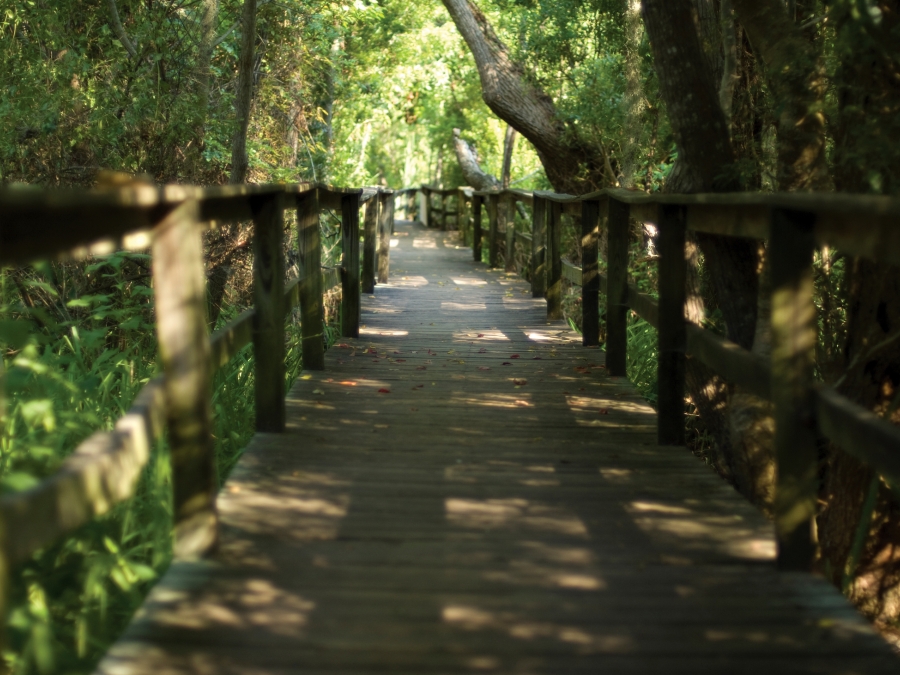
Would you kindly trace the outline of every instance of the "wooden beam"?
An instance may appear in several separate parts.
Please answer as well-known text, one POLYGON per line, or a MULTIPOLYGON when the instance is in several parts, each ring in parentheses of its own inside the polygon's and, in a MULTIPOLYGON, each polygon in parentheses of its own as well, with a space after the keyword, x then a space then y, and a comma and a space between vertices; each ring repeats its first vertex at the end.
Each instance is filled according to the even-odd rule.
POLYGON ((727 381, 738 385, 747 391, 767 400, 771 400, 771 365, 767 359, 742 348, 739 345, 689 322, 686 327, 687 333, 687 352, 691 357, 696 358, 721 376, 727 381))
POLYGON ((389 279, 390 259, 390 241, 394 217, 393 213, 394 209, 393 199, 388 194, 381 194, 379 198, 380 207, 379 214, 378 234, 379 238, 378 263, 378 283, 388 283, 389 279))
POLYGON ((255 365, 254 382, 256 431, 283 433, 285 425, 285 356, 284 263, 283 236, 284 224, 282 202, 279 194, 270 197, 258 198, 253 202, 254 222, 253 296, 255 312, 253 330, 255 365))
MULTIPOLYGON (((341 336, 354 338, 359 336, 361 317, 360 270, 359 241, 359 199, 358 195, 347 194, 342 197, 341 203, 342 223, 341 227, 342 241, 342 254, 343 280, 341 310, 341 336)), ((387 198, 393 203, 393 196, 387 198)))
POLYGON ((581 219, 582 277, 581 281, 582 293, 582 341, 584 346, 599 346, 599 302, 600 284, 598 260, 599 254, 599 239, 600 205, 598 201, 588 200, 581 203, 581 219))
POLYGON ((374 293, 376 277, 377 227, 379 202, 377 196, 366 203, 364 214, 364 230, 362 284, 362 292, 368 294, 374 293))
POLYGON ((310 370, 324 370, 324 313, 321 265, 321 247, 320 240, 318 190, 304 195, 298 204, 297 212, 299 277, 299 296, 301 311, 302 355, 304 368, 310 370))
POLYGON ((155 229, 152 250, 158 344, 165 380, 168 434, 172 466, 174 502, 174 553, 177 558, 200 558, 214 549, 217 542, 217 521, 215 501, 218 490, 212 422, 210 348, 206 310, 206 281, 199 203, 191 199, 178 207, 155 229))
POLYGON ((473 195, 473 241, 472 245, 473 251, 473 260, 480 263, 482 259, 482 206, 484 202, 484 197, 480 195, 473 195))
POLYGON ((772 214, 769 254, 772 285, 772 399, 775 405, 775 453, 777 465, 777 479, 774 507, 779 569, 810 570, 815 553, 812 526, 818 499, 818 455, 813 413, 812 389, 816 339, 816 311, 813 301, 813 262, 815 216, 808 213, 775 209, 772 214))
POLYGON ((626 377, 627 321, 628 302, 627 297, 628 290, 627 275, 630 208, 628 204, 619 200, 611 199, 608 206, 607 277, 606 312, 606 366, 609 376, 626 377))
POLYGON ((562 319, 562 283, 561 240, 561 225, 562 205, 559 201, 551 200, 547 208, 548 212, 546 237, 547 243, 547 287, 546 291, 547 309, 547 317, 550 321, 562 319))
POLYGON ((535 193, 533 200, 532 209, 532 235, 531 258, 531 277, 532 298, 546 297, 546 278, 547 274, 546 259, 546 221, 547 201, 535 193))
POLYGON ((685 438, 685 423, 684 416, 686 331, 684 315, 686 275, 685 252, 685 207, 667 205, 660 208, 659 241, 659 327, 658 331, 659 351, 658 386, 658 444, 663 445, 683 445, 685 438))
POLYGON ((489 267, 494 268, 498 266, 499 250, 498 219, 498 205, 499 195, 496 193, 492 193, 487 196, 488 202, 489 236, 489 250, 488 263, 489 267))
POLYGON ((514 202, 510 195, 501 195, 500 200, 500 207, 498 213, 498 220, 502 220, 505 228, 506 250, 504 262, 505 262, 505 272, 516 272, 515 245, 514 202))

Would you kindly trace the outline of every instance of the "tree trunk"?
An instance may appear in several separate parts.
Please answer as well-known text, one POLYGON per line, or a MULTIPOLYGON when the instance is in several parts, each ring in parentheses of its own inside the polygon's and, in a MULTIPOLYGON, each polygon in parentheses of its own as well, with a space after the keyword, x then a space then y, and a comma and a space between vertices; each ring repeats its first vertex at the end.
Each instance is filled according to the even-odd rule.
POLYGON ((516 129, 510 125, 507 125, 504 139, 503 154, 503 159, 500 182, 503 188, 508 188, 510 184, 512 159, 513 155, 516 136, 516 129))
POLYGON ((467 184, 480 191, 497 189, 501 187, 501 182, 494 176, 482 170, 474 151, 465 140, 461 138, 459 129, 453 129, 453 136, 454 149, 462 172, 467 184))
POLYGON ((548 178, 556 191, 564 193, 581 194, 606 185, 601 153, 591 148, 577 137, 573 130, 568 130, 559 118, 552 100, 547 94, 530 83, 520 65, 513 61, 506 46, 496 35, 483 13, 469 0, 442 0, 473 56, 480 76, 483 100, 499 118, 505 121, 531 142, 540 158, 548 178))
POLYGON ((626 85, 624 102, 625 106, 625 137, 622 149, 622 160, 620 164, 619 187, 630 188, 634 186, 634 179, 639 167, 638 155, 641 149, 641 139, 643 103, 643 90, 641 72, 640 44, 642 35, 641 8, 641 0, 628 0, 625 18, 625 62, 624 66, 626 85))
POLYGON ((239 184, 246 181, 249 165, 249 161, 246 145, 252 101, 254 74, 257 13, 257 0, 244 0, 242 16, 242 31, 238 81, 235 102, 236 126, 232 142, 232 166, 229 184, 239 184))
MULTIPOLYGON (((871 5, 880 12, 880 22, 871 21, 868 16, 854 18, 855 4, 836 1, 828 18, 834 21, 836 51, 840 64, 835 75, 839 108, 834 139, 835 184, 839 190, 900 195, 900 51, 895 37, 900 27, 900 0, 881 0, 871 5)), ((896 621, 900 613, 900 505, 873 472, 835 447, 828 448, 823 494, 827 504, 818 518, 819 537, 825 569, 835 583, 846 588, 857 606, 885 630, 892 625, 895 636, 898 632, 896 621), (874 497, 871 512, 863 506, 870 495, 874 497), (867 534, 854 547, 857 531, 867 534)), ((837 390, 896 424, 900 424, 896 401, 900 386, 900 341, 896 340, 900 326, 900 268, 863 259, 847 260, 848 288, 848 336, 845 348, 845 371, 837 390)))
POLYGON ((829 181, 825 152, 825 119, 821 108, 826 84, 824 73, 812 46, 789 15, 782 0, 732 0, 735 11, 755 50, 765 67, 764 71, 767 83, 774 96, 776 107, 780 112, 778 120, 778 184, 781 191, 797 190, 828 189, 829 181))

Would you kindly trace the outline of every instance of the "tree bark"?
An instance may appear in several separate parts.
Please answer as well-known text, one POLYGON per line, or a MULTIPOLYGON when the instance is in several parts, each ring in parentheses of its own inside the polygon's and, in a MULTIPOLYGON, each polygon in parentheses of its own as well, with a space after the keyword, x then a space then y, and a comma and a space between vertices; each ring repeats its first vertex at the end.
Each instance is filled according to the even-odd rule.
POLYGON ((108 9, 110 16, 110 21, 112 29, 114 33, 129 55, 133 60, 138 55, 136 46, 129 38, 122 23, 117 9, 116 0, 107 0, 108 9))
POLYGON ((483 171, 473 150, 466 141, 461 138, 459 129, 453 129, 453 136, 454 149, 462 172, 467 184, 480 191, 497 189, 501 187, 501 181, 494 176, 483 171))
POLYGON ((503 152, 503 159, 500 182, 503 188, 508 188, 510 184, 512 159, 513 155, 515 142, 517 133, 514 127, 507 125, 504 141, 503 152))
POLYGON ((639 167, 638 155, 641 149, 642 114, 644 103, 641 69, 640 45, 642 36, 641 5, 640 0, 628 0, 625 18, 625 62, 624 66, 626 84, 625 95, 625 135, 620 166, 619 187, 630 188, 634 186, 634 179, 639 167))
POLYGON ((731 0, 738 17, 764 67, 766 81, 775 99, 776 107, 780 112, 778 119, 778 185, 781 190, 799 190, 828 189, 829 181, 825 151, 825 121, 822 106, 826 83, 824 73, 813 48, 789 15, 782 0, 731 0))
POLYGON ((229 184, 239 184, 245 182, 249 166, 249 161, 246 145, 252 101, 254 73, 257 13, 257 0, 244 0, 242 16, 242 32, 238 82, 235 102, 236 126, 232 142, 232 166, 229 184))
POLYGON ((529 83, 521 66, 513 61, 505 44, 498 38, 483 13, 469 0, 442 0, 473 56, 479 73, 484 101, 499 118, 505 121, 531 142, 540 158, 548 179, 557 192, 580 194, 605 186, 604 171, 600 152, 594 151, 567 128, 558 117, 553 101, 546 93, 529 83))

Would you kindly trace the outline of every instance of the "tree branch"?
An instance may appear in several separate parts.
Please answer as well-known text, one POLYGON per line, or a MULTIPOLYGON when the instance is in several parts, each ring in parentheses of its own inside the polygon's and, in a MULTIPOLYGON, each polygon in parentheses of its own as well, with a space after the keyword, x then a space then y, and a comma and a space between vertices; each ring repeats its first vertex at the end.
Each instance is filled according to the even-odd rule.
POLYGON ((120 19, 117 9, 116 0, 107 0, 108 9, 110 14, 110 20, 113 31, 131 58, 136 58, 138 54, 138 50, 133 42, 129 38, 120 19))

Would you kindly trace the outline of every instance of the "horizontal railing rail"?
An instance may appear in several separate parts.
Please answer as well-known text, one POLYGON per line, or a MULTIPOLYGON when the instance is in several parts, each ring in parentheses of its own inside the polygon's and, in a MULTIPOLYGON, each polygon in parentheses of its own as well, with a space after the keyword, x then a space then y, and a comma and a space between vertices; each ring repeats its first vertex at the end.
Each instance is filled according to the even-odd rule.
POLYGON ((173 470, 175 555, 180 558, 202 556, 215 546, 217 539, 216 495, 217 489, 210 399, 212 374, 252 341, 255 357, 256 430, 279 433, 285 427, 285 320, 296 306, 300 308, 303 364, 306 369, 324 368, 324 293, 341 288, 341 335, 358 338, 360 327, 360 292, 371 292, 377 280, 387 283, 394 191, 381 188, 348 189, 304 184, 199 188, 135 186, 115 189, 63 190, 17 187, 0 190, 0 266, 20 265, 32 260, 108 253, 118 250, 151 250, 158 344, 163 372, 143 387, 128 410, 109 431, 96 432, 74 450, 59 470, 32 489, 0 498, 0 575, 30 558, 33 554, 132 496, 156 440, 167 434, 173 470), (206 279, 202 234, 212 223, 253 221, 253 306, 209 337, 206 315, 206 279), (341 216, 342 261, 339 267, 323 268, 319 218, 326 209, 341 216), (299 275, 285 284, 283 213, 296 210, 299 275), (362 231, 358 214, 365 207, 362 231))
POLYGON ((826 438, 882 475, 900 495, 900 429, 813 379, 816 319, 811 280, 814 247, 828 246, 852 255, 900 265, 900 199, 878 196, 808 193, 752 193, 668 195, 613 189, 578 196, 515 190, 475 191, 470 188, 438 189, 423 185, 421 192, 442 197, 442 226, 446 226, 446 198, 456 194, 459 225, 465 236, 471 235, 474 260, 482 261, 482 213, 488 211, 488 265, 499 267, 501 234, 505 239, 505 269, 515 272, 514 246, 518 240, 529 254, 533 297, 546 297, 548 319, 562 318, 562 280, 581 287, 583 345, 598 346, 600 331, 599 294, 605 293, 606 365, 609 375, 626 376, 627 311, 631 310, 658 330, 658 443, 683 446, 685 429, 685 357, 695 358, 733 384, 775 403, 777 484, 774 513, 780 568, 809 569, 814 553, 811 523, 818 500, 818 437, 826 438), (772 357, 764 358, 684 318, 686 276, 685 241, 687 230, 715 235, 769 240, 769 255, 773 280, 772 357), (642 293, 628 279, 629 220, 656 225, 659 233, 659 300, 642 293), (569 214, 580 222, 582 265, 577 266, 563 259, 560 250, 561 214, 569 214), (531 232, 516 231, 512 209, 517 201, 532 207, 531 232), (606 276, 599 274, 599 227, 606 222, 607 245, 606 276), (471 221, 462 213, 471 203, 471 221))

